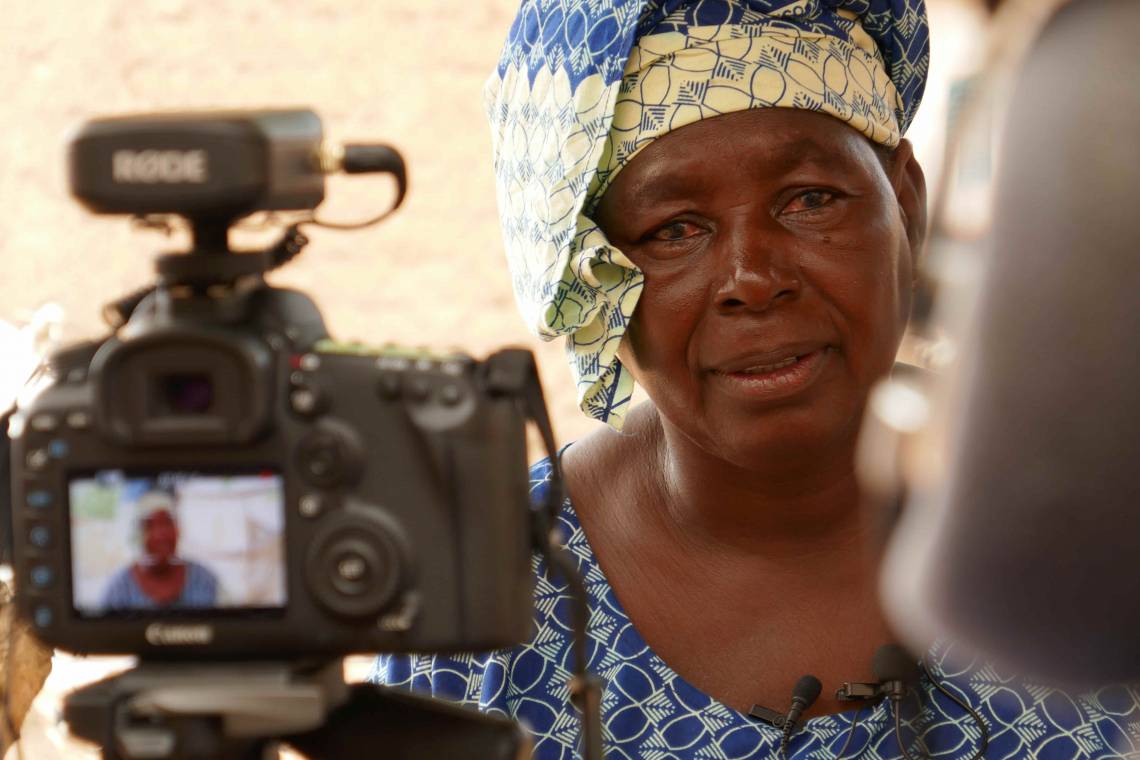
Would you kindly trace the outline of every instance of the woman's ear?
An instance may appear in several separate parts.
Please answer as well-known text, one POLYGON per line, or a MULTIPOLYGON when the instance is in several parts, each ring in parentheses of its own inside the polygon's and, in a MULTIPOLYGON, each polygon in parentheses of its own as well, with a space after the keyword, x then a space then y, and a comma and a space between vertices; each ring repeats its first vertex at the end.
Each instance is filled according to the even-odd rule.
POLYGON ((891 157, 888 169, 888 175, 901 212, 911 249, 911 254, 916 264, 925 243, 927 231, 927 196, 925 176, 915 157, 912 144, 907 139, 902 139, 891 157))

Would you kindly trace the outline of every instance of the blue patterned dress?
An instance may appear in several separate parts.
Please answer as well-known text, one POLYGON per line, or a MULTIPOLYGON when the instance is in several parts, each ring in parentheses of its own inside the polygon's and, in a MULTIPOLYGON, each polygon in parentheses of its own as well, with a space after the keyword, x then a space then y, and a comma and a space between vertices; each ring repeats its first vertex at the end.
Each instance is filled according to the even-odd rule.
POLYGON ((159 605, 142 590, 134 576, 133 565, 123 568, 113 576, 104 593, 102 604, 104 608, 112 610, 132 610, 153 609, 160 606, 174 608, 208 608, 216 606, 217 602, 219 584, 215 575, 209 570, 196 562, 185 561, 186 573, 183 589, 177 598, 165 605, 159 605))
MULTIPOLYGON (((630 621, 598 565, 568 498, 559 515, 561 530, 587 584, 591 605, 589 666, 606 684, 602 702, 605 757, 611 760, 779 758, 780 732, 707 696, 678 675, 650 649, 630 621)), ((378 659, 371 678, 380 683, 410 687, 521 721, 533 733, 537 760, 570 760, 574 758, 580 720, 568 701, 572 638, 566 585, 548 578, 544 562, 535 560, 536 604, 534 636, 527 644, 490 653, 455 656, 385 655, 378 659)), ((967 661, 949 645, 935 645, 926 659, 939 682, 979 712, 990 728, 989 758, 1056 760, 1140 757, 1140 690, 1111 686, 1087 695, 1073 696, 1002 675, 989 666, 967 661)), ((788 749, 791 760, 835 758, 846 743, 844 758, 875 760, 901 758, 890 707, 884 702, 861 711, 853 727, 856 711, 807 719, 788 749)), ((915 758, 969 759, 975 755, 980 731, 964 710, 923 680, 920 701, 906 711, 902 736, 915 758)), ((532 496, 539 502, 549 484, 550 464, 544 460, 531 469, 532 496)))

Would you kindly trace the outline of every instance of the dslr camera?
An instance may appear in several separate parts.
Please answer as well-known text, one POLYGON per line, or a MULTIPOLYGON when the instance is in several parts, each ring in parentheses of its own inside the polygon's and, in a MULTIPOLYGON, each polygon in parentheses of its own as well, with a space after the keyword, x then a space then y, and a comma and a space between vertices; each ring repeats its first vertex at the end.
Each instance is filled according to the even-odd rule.
POLYGON ((157 283, 112 308, 114 332, 103 340, 71 346, 50 357, 9 416, 12 561, 19 609, 46 643, 77 653, 134 653, 144 660, 246 661, 333 657, 354 652, 489 650, 526 639, 532 615, 530 559, 534 533, 527 472, 526 424, 546 417, 530 352, 506 349, 480 362, 465 354, 339 344, 328 339, 319 311, 304 293, 267 286, 262 275, 297 254, 306 242, 301 225, 322 223, 312 214, 291 225, 269 250, 236 252, 228 244, 230 225, 254 211, 308 213, 322 202, 327 171, 390 173, 402 199, 406 176, 400 155, 384 145, 351 145, 333 152, 323 145, 321 122, 312 111, 301 109, 144 115, 94 120, 83 126, 70 144, 70 178, 73 194, 94 213, 184 216, 192 233, 192 250, 159 256, 157 283))

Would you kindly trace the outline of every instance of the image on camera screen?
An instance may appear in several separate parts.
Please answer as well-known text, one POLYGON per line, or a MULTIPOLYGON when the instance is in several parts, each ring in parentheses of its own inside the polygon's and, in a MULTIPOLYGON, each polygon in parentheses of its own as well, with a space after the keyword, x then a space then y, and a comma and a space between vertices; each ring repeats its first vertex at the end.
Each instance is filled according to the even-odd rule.
POLYGON ((284 543, 284 500, 282 476, 273 472, 227 474, 176 472, 138 474, 115 470, 103 470, 69 481, 69 509, 73 605, 79 616, 92 617, 186 610, 245 611, 283 609, 287 600, 284 543))

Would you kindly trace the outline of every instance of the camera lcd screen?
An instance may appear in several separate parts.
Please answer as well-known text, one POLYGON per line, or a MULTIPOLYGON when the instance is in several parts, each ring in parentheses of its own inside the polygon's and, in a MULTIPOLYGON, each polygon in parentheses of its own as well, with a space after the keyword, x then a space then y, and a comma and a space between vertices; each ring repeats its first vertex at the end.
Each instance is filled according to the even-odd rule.
POLYGON ((273 471, 218 474, 168 471, 148 474, 103 470, 69 480, 69 511, 73 605, 79 616, 92 617, 154 613, 164 615, 182 610, 229 612, 284 609, 287 601, 285 551, 283 478, 273 471))

